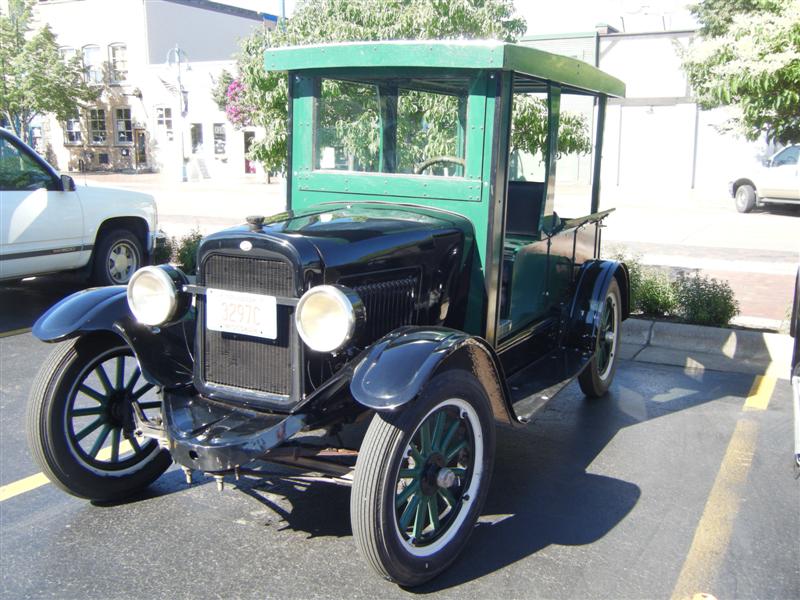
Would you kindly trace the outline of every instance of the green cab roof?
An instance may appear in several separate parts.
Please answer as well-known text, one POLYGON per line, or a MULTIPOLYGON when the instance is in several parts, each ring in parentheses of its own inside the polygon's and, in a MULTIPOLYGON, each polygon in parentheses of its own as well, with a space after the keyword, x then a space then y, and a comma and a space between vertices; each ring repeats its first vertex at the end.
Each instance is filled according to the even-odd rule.
POLYGON ((625 97, 625 83, 584 62, 526 46, 495 41, 453 40, 407 41, 357 42, 285 47, 266 50, 264 57, 266 71, 287 71, 319 69, 375 68, 499 69, 520 73, 540 79, 561 83, 574 88, 615 97, 625 97))

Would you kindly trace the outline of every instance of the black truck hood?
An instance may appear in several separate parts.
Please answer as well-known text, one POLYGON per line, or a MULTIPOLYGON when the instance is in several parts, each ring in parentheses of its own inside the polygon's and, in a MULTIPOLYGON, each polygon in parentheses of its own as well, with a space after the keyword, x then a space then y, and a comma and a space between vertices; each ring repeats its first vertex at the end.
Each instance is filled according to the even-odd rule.
POLYGON ((314 268, 314 262, 325 271, 325 282, 331 282, 367 271, 428 266, 433 267, 442 260, 444 254, 456 252, 463 259, 465 242, 470 243, 474 238, 472 226, 468 220, 455 214, 417 206, 363 202, 350 204, 336 203, 322 204, 309 211, 281 213, 267 219, 263 227, 255 231, 247 226, 235 227, 211 236, 204 241, 204 246, 214 245, 214 240, 255 238, 263 236, 294 248, 305 268, 314 268))

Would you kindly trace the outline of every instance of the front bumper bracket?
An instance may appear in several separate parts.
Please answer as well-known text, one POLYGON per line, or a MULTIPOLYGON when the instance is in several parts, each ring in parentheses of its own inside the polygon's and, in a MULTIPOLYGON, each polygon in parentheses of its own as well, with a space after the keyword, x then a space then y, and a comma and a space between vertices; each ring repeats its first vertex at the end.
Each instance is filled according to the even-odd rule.
POLYGON ((269 414, 210 401, 198 395, 165 392, 163 402, 163 426, 149 421, 139 411, 135 411, 136 430, 145 437, 157 439, 169 450, 174 461, 182 466, 210 473, 226 472, 263 457, 266 452, 288 440, 305 427, 305 415, 299 414, 291 415, 269 414))

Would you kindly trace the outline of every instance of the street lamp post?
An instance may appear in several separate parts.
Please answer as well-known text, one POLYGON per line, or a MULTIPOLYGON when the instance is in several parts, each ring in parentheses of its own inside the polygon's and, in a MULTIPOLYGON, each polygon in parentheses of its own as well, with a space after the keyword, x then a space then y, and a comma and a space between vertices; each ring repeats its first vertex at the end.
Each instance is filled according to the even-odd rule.
POLYGON ((180 117, 181 115, 180 126, 181 164, 181 179, 183 183, 188 180, 187 175, 185 149, 185 118, 188 111, 188 92, 183 89, 181 77, 183 63, 182 62, 182 56, 188 61, 188 56, 185 51, 181 50, 176 42, 176 46, 167 52, 166 61, 168 65, 173 65, 173 60, 176 67, 176 72, 177 88, 179 99, 180 117))

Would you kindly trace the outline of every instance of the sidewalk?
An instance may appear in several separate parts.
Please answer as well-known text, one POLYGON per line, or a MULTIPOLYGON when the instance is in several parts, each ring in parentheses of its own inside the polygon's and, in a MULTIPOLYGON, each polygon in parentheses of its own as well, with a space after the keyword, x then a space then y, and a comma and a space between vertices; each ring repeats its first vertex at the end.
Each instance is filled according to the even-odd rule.
POLYGON ((775 207, 746 214, 738 213, 731 198, 723 196, 674 199, 657 198, 648 200, 626 195, 616 199, 618 209, 608 218, 608 227, 603 230, 604 255, 622 249, 630 256, 637 256, 644 265, 663 268, 674 274, 680 271, 697 272, 729 283, 740 306, 740 315, 732 320, 735 325, 775 330, 785 329, 791 306, 795 274, 800 262, 800 207, 775 207))

